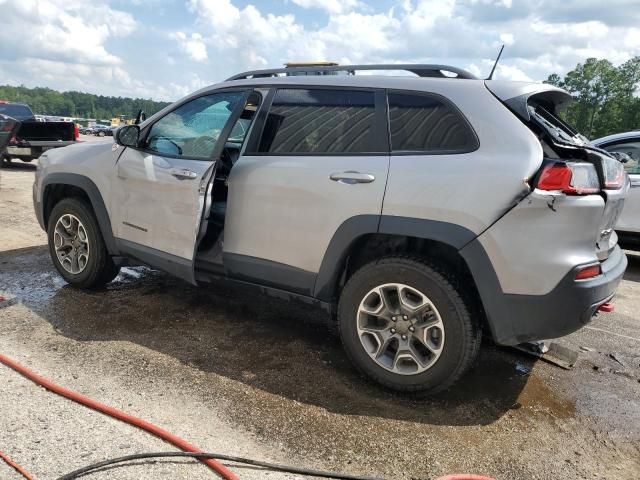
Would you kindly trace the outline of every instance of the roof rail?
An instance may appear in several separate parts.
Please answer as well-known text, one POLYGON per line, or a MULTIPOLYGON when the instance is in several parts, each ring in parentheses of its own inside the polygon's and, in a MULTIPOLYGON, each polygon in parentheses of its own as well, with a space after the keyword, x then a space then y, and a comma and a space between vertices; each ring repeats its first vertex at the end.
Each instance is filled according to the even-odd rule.
POLYGON ((370 65, 351 65, 319 66, 289 67, 249 71, 237 74, 230 77, 225 81, 253 78, 275 77, 279 74, 312 73, 342 71, 346 71, 353 74, 357 71, 396 70, 402 70, 414 73, 420 77, 450 78, 463 79, 478 79, 473 74, 463 69, 447 65, 429 64, 372 64, 370 65), (447 76, 442 72, 449 72, 455 74, 455 76, 447 76))

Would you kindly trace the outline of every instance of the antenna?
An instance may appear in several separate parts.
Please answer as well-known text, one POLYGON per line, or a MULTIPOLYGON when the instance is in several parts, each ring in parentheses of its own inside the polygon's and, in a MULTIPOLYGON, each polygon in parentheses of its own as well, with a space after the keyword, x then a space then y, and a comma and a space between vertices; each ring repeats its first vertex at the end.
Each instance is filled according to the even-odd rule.
POLYGON ((498 63, 500 59, 502 53, 504 49, 505 45, 503 43, 493 66, 489 75, 486 79, 487 80, 491 80, 492 78, 498 63))

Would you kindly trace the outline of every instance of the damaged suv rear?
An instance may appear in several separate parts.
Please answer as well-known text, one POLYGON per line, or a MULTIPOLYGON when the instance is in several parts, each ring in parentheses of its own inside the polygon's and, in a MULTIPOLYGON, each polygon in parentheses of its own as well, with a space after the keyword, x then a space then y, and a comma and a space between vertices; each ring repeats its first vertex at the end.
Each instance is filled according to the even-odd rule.
POLYGON ((472 254, 467 256, 476 277, 476 281, 496 342, 506 344, 563 336, 588 323, 600 306, 612 298, 626 268, 627 260, 618 244, 614 226, 622 210, 629 183, 622 164, 602 150, 591 146, 588 141, 558 117, 558 112, 572 100, 569 94, 552 86, 511 82, 486 81, 488 89, 529 127, 537 138, 542 149, 542 165, 532 177, 525 181, 527 188, 525 197, 477 239, 491 259, 494 268, 483 268, 472 254))
POLYGON ((33 191, 36 214, 48 234, 51 257, 62 277, 79 288, 92 288, 112 281, 121 265, 146 264, 201 286, 219 278, 258 286, 265 291, 319 305, 336 320, 345 351, 360 370, 383 385, 402 391, 437 391, 452 385, 472 365, 480 347, 483 327, 487 326, 496 342, 507 345, 565 335, 587 323, 602 304, 611 300, 626 268, 626 260, 613 229, 629 186, 621 164, 602 150, 593 147, 559 118, 557 112, 571 100, 567 93, 550 85, 480 80, 461 69, 440 65, 390 65, 313 66, 245 72, 186 97, 139 124, 119 128, 112 144, 95 142, 44 153, 39 164, 33 191), (408 70, 418 77, 355 74, 363 70, 408 70), (350 75, 323 75, 341 69, 350 75))

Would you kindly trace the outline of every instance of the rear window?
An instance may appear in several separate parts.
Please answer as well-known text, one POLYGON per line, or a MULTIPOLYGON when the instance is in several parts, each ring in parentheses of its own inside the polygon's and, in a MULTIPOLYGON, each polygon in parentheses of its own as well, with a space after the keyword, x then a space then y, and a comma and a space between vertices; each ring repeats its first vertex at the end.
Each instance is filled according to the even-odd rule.
POLYGON ((405 93, 389 93, 388 97, 391 141, 392 152, 451 153, 463 153, 475 150, 478 146, 477 138, 470 125, 458 110, 443 99, 434 95, 420 95, 405 93))
POLYGON ((375 107, 374 93, 369 91, 330 90, 313 89, 280 89, 276 93, 265 124, 258 152, 273 154, 351 154, 380 152, 379 143, 374 137, 375 107))
POLYGON ((29 107, 25 105, 15 104, 4 104, 0 103, 0 113, 14 118, 21 121, 26 120, 30 120, 34 119, 34 115, 29 107))

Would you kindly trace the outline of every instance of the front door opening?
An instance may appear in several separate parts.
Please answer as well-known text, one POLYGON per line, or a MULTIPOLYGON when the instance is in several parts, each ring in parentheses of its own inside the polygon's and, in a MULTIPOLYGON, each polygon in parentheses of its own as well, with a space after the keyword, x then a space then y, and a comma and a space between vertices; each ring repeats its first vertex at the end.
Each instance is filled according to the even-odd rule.
POLYGON ((196 261, 199 267, 208 270, 218 271, 222 269, 222 255, 225 217, 226 217, 229 175, 234 165, 239 158, 241 150, 261 101, 261 95, 253 91, 248 97, 243 111, 230 133, 227 139, 220 159, 216 162, 215 171, 207 191, 204 218, 201 231, 201 236, 196 255, 196 261))

